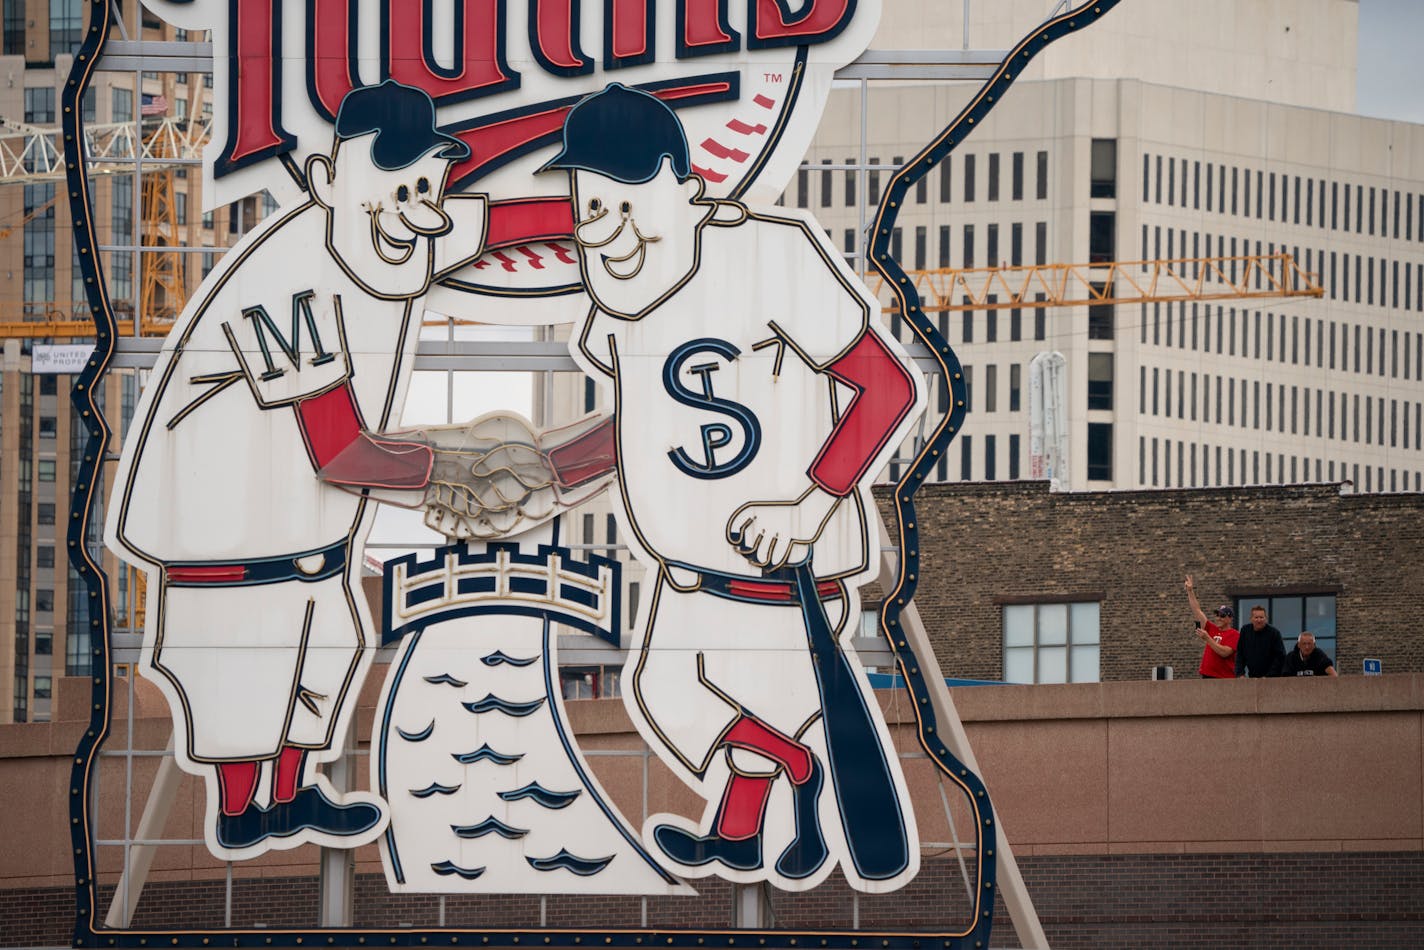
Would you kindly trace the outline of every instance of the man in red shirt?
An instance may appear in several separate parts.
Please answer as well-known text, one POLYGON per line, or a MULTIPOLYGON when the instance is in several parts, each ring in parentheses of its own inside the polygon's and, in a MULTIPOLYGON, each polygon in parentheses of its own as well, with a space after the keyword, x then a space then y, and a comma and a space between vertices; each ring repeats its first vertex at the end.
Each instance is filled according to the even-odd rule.
POLYGON ((1234 657, 1238 640, 1238 631, 1232 625, 1234 621, 1234 610, 1229 606, 1224 605, 1216 609, 1216 624, 1209 620, 1200 605, 1195 592, 1193 578, 1188 574, 1184 584, 1190 605, 1197 620, 1196 634, 1205 644, 1199 672, 1203 678, 1235 678, 1234 657))

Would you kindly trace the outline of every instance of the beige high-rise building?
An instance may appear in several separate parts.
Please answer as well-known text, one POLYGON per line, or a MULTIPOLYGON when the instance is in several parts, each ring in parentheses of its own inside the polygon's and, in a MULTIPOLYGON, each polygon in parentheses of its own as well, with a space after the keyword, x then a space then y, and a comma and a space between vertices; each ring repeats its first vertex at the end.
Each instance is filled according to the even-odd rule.
MULTIPOLYGON (((92 344, 92 338, 66 335, 58 323, 88 320, 89 310, 73 244, 73 226, 62 176, 33 147, 22 164, 0 180, 0 314, 0 459, 0 722, 48 720, 55 683, 64 675, 87 675, 91 670, 90 599, 67 561, 68 499, 85 436, 69 399, 73 375, 33 372, 35 346, 92 344)), ((91 177, 93 211, 111 300, 118 319, 171 316, 229 245, 258 219, 263 201, 253 198, 209 214, 201 213, 201 168, 190 159, 145 171, 141 181, 112 164, 91 177), (165 254, 166 277, 144 289, 145 268, 152 268, 159 255, 131 250, 140 245, 195 249, 165 254), (145 222, 146 204, 165 213, 145 222)), ((0 72, 10 78, 0 89, 0 106, 11 155, 31 130, 54 130, 59 124, 61 92, 85 26, 86 6, 75 0, 40 3, 4 0, 0 28, 0 72)), ((207 115, 210 75, 98 72, 81 108, 86 128, 129 126, 137 139, 151 135, 159 123, 207 115)), ((137 607, 132 575, 102 547, 103 489, 89 525, 90 547, 108 574, 111 617, 118 629, 129 630, 137 607)), ((141 380, 134 369, 115 369, 98 394, 115 437, 109 449, 116 452, 135 406, 141 380)), ((160 24, 138 4, 127 4, 123 37, 182 41, 202 39, 160 24)), ((35 133, 30 142, 59 139, 35 133)))

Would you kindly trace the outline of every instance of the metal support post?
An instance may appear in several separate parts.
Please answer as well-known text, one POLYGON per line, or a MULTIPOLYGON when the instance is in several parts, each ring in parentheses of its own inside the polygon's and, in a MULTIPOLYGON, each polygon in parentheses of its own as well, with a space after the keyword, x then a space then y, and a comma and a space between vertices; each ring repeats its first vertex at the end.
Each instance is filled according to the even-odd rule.
MULTIPOLYGON (((924 672, 943 741, 955 757, 968 768, 983 777, 960 718, 947 687, 929 636, 915 604, 912 600, 900 612, 900 628, 907 637, 924 672)), ((997 815, 997 867, 998 887, 1022 947, 1026 950, 1047 950, 1049 944, 1017 865, 1001 815, 997 815)), ((891 542, 883 521, 877 519, 882 554, 879 582, 883 589, 892 589, 895 565, 888 550, 891 542)))
MULTIPOLYGON (((321 848, 320 856, 320 926, 328 928, 353 926, 354 851, 348 849, 321 848)), ((328 767, 327 776, 337 793, 349 790, 352 776, 350 754, 354 739, 354 715, 341 745, 342 755, 328 767)))

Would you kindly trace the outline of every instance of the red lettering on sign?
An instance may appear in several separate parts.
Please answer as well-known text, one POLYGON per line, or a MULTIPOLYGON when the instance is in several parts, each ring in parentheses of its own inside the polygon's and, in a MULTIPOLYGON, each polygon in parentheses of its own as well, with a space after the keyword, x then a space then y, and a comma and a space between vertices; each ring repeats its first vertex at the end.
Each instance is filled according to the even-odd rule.
POLYGON ((738 35, 728 25, 726 9, 727 0, 685 0, 678 6, 679 22, 679 57, 703 55, 710 53, 736 50, 738 46, 738 35))
POLYGON ((606 21, 605 26, 605 69, 610 69, 647 63, 654 59, 653 38, 656 18, 654 0, 605 0, 606 21))
POLYGON ((214 172, 221 175, 251 163, 291 150, 296 144, 295 138, 280 127, 281 0, 232 0, 230 7, 229 111, 227 140, 214 172))
POLYGON ((308 0, 309 19, 308 58, 309 93, 313 106, 329 120, 333 120, 346 93, 357 85, 350 60, 350 50, 355 41, 354 0, 308 0))
POLYGON ((840 33, 849 22, 854 11, 854 0, 807 0, 803 8, 795 12, 788 8, 783 0, 754 0, 750 8, 753 21, 749 26, 748 48, 767 48, 827 41, 840 33))
POLYGON ((542 67, 553 74, 569 76, 585 74, 593 70, 593 61, 582 53, 577 40, 577 22, 574 16, 574 0, 531 0, 534 8, 529 19, 531 49, 542 67))
POLYGON ((432 4, 425 0, 386 0, 383 11, 383 33, 387 58, 386 76, 426 91, 437 103, 486 95, 517 84, 517 74, 510 70, 505 60, 502 0, 468 0, 453 5, 452 22, 431 23, 432 4), (436 61, 433 46, 436 32, 454 37, 454 66, 446 67, 436 61))

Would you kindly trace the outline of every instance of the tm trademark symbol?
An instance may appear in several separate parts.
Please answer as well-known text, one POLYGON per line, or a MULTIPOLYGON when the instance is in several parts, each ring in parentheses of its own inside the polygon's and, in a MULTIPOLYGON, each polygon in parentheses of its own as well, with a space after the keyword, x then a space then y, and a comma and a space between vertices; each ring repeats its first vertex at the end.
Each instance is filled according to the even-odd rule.
POLYGON ((782 83, 782 73, 764 73, 764 81, 771 83, 782 83))

